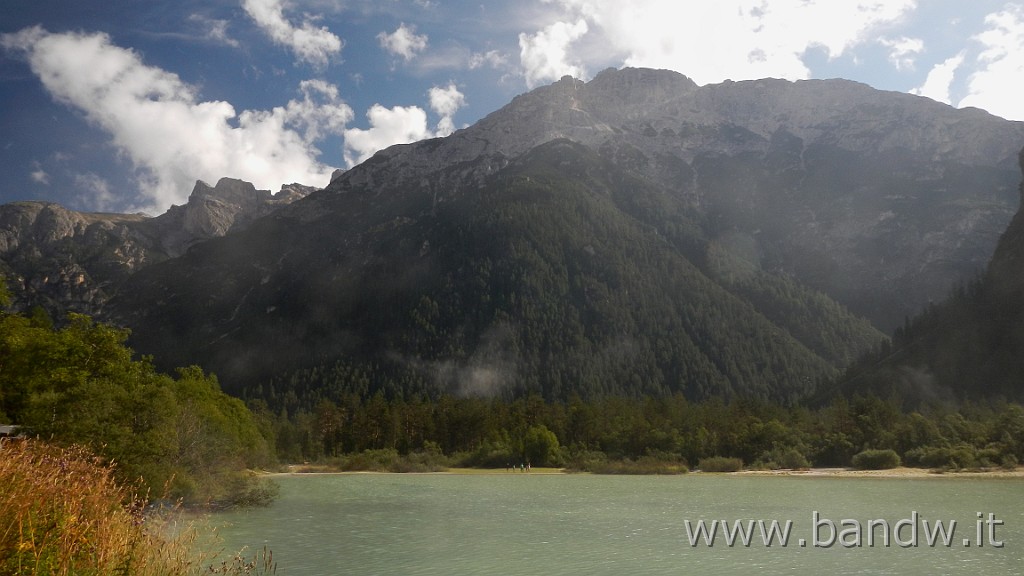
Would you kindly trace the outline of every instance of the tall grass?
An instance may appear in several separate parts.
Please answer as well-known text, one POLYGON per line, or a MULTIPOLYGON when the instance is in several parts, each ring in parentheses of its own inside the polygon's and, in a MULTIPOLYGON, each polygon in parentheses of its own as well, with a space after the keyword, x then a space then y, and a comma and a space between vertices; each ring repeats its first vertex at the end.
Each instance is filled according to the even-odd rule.
POLYGON ((237 556, 213 565, 211 559, 194 549, 197 532, 192 526, 177 526, 175 514, 160 514, 148 509, 144 498, 115 481, 112 468, 82 447, 58 447, 35 441, 8 441, 0 445, 0 573, 22 576, 176 576, 198 574, 259 574, 274 571, 269 553, 250 561, 237 556))

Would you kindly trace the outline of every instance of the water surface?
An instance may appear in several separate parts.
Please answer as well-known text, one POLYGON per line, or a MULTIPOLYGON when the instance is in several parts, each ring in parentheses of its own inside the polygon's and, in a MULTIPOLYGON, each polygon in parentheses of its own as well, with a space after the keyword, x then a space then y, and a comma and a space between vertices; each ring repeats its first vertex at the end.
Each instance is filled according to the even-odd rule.
POLYGON ((214 517, 227 549, 269 547, 283 576, 396 574, 465 575, 737 574, 751 571, 759 575, 809 573, 836 575, 1024 574, 1024 481, 1011 479, 750 477, 725 475, 641 476, 549 475, 517 473, 488 475, 380 474, 280 476, 281 498, 269 508, 226 513, 214 517), (787 546, 775 539, 767 547, 756 526, 748 547, 736 542, 729 546, 720 530, 712 546, 702 539, 693 547, 686 523, 693 528, 701 519, 746 523, 750 520, 793 522, 787 546), (942 521, 947 528, 952 520, 958 522, 948 547, 940 541, 929 547, 922 522, 942 521), (870 520, 885 520, 889 526, 889 547, 883 545, 881 524, 874 529, 874 546, 868 546, 867 527, 870 520), (902 519, 901 540, 905 545, 915 536, 909 521, 916 518, 917 546, 899 547, 891 533, 902 519), (835 536, 824 522, 814 529, 813 514, 836 525, 835 536), (860 523, 860 547, 856 544, 855 520, 860 523), (1004 523, 990 528, 986 523, 990 518, 1004 523))

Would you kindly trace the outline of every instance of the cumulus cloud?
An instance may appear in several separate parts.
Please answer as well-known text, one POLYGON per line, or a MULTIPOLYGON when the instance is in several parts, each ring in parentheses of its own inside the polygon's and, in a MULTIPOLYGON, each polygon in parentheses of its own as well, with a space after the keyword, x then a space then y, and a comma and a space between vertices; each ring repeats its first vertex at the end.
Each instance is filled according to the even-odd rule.
POLYGON ((1021 49, 1024 44, 1024 7, 1008 4, 1004 10, 987 16, 985 20, 986 30, 974 38, 983 47, 978 59, 978 67, 968 80, 968 94, 959 102, 959 106, 973 106, 982 108, 994 114, 1013 120, 1024 120, 1024 114, 1019 97, 1011 87, 1024 86, 1024 53, 1021 49))
POLYGON ((131 209, 160 213, 171 204, 184 202, 196 179, 215 181, 224 175, 245 179, 262 188, 274 188, 285 182, 301 182, 317 186, 329 182, 332 169, 318 162, 319 151, 312 144, 327 132, 340 133, 352 113, 329 84, 316 81, 301 84, 302 98, 268 111, 250 110, 237 113, 231 104, 221 101, 199 101, 196 90, 176 75, 156 67, 147 66, 135 52, 113 45, 106 34, 50 33, 39 26, 0 36, 3 48, 21 53, 54 99, 82 111, 88 120, 111 134, 113 143, 137 168, 141 196, 131 209))
POLYGON ((532 88, 544 82, 556 80, 565 75, 583 77, 585 72, 583 66, 569 62, 569 46, 588 32, 588 23, 581 19, 574 23, 556 22, 531 35, 524 33, 519 34, 520 58, 527 85, 532 88))
POLYGON ((353 128, 344 130, 344 155, 349 167, 364 161, 380 150, 392 145, 414 142, 431 136, 427 126, 427 116, 424 110, 416 106, 404 107, 399 105, 389 109, 379 104, 374 104, 367 113, 367 118, 370 124, 370 129, 353 128))
POLYGON ((951 88, 957 72, 965 61, 965 53, 962 52, 934 66, 927 76, 923 85, 910 91, 914 94, 927 97, 948 104, 952 104, 951 88))
POLYGON ((626 65, 670 69, 686 74, 701 84, 737 79, 772 77, 803 79, 810 75, 802 58, 809 49, 821 49, 831 58, 838 57, 855 45, 873 40, 871 33, 880 26, 900 19, 916 6, 916 0, 894 0, 886 2, 859 0, 737 0, 728 1, 712 0, 679 3, 673 0, 553 0, 567 12, 569 19, 582 18, 601 39, 592 43, 603 47, 607 60, 617 60, 626 65))
POLYGON ((508 58, 495 49, 490 51, 478 53, 471 53, 468 64, 470 69, 476 69, 486 66, 497 69, 507 66, 508 58))
POLYGON ((295 26, 285 17, 282 0, 243 0, 243 9, 273 41, 290 49, 298 60, 320 68, 326 66, 332 57, 340 53, 343 43, 341 39, 332 33, 325 27, 317 27, 314 18, 307 15, 300 26, 295 26))
POLYGON ((337 87, 323 80, 314 79, 302 81, 299 86, 303 96, 302 100, 291 100, 284 109, 285 122, 302 131, 304 139, 309 145, 330 134, 342 134, 346 125, 354 119, 354 112, 341 98, 337 87))
POLYGON ((377 38, 382 48, 383 48, 392 54, 400 57, 407 61, 411 60, 418 53, 426 49, 428 42, 428 35, 417 35, 415 32, 415 26, 408 26, 403 22, 396 31, 390 34, 383 32, 379 33, 377 38))
POLYGON ((465 96, 458 89, 453 82, 446 87, 432 87, 429 91, 430 108, 441 117, 434 135, 441 137, 449 135, 455 130, 453 118, 454 114, 466 104, 465 96))
POLYGON ((344 130, 344 155, 347 165, 353 166, 366 160, 378 151, 393 145, 410 143, 427 138, 447 136, 454 131, 453 115, 466 104, 465 96, 451 83, 446 87, 432 87, 428 93, 431 110, 441 117, 434 131, 429 130, 426 111, 417 106, 398 106, 387 108, 379 104, 373 105, 366 114, 370 127, 368 129, 352 128, 344 130))
POLYGON ((916 58, 924 51, 924 43, 921 39, 915 38, 902 37, 895 39, 882 38, 880 43, 890 49, 889 60, 895 66, 897 70, 914 70, 916 58))

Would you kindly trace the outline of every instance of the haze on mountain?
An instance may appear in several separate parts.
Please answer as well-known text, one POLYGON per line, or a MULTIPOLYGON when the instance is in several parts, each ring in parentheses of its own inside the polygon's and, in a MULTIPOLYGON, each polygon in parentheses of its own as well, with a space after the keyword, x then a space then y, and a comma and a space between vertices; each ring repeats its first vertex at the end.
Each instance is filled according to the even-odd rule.
MULTIPOLYGON (((985 398, 1016 401, 1024 401, 1024 357, 1020 354, 1024 347, 1024 214, 1019 210, 999 241, 991 261, 983 274, 959 284, 946 300, 931 305, 923 313, 906 321, 896 332, 891 343, 860 359, 846 371, 835 387, 827 387, 819 393, 823 398, 835 393, 869 393, 897 399, 910 409, 929 403, 952 403, 985 398)), ((1024 149, 1020 156, 1021 172, 1024 176, 1024 149)), ((1024 201, 1024 180, 1019 191, 1024 201)))
POLYGON ((46 290, 33 288, 42 270, 62 283, 61 262, 82 267, 82 284, 103 286, 95 311, 133 329, 132 344, 164 366, 201 363, 234 392, 301 380, 369 391, 483 394, 541 393, 552 399, 580 395, 684 393, 691 397, 748 396, 787 402, 807 396, 863 352, 881 344, 887 331, 983 268, 1018 204, 1016 154, 1024 140, 1024 124, 842 80, 729 82, 701 87, 673 71, 607 70, 586 84, 568 77, 517 98, 475 125, 448 137, 392 147, 333 179, 329 186, 215 238, 197 237, 185 253, 154 258, 126 273, 118 249, 85 265, 76 248, 94 227, 85 222, 48 245, 7 225, 5 234, 21 239, 18 259, 3 250, 5 266, 20 279, 14 290, 25 307, 46 290), (123 273, 104 275, 99 262, 123 273))

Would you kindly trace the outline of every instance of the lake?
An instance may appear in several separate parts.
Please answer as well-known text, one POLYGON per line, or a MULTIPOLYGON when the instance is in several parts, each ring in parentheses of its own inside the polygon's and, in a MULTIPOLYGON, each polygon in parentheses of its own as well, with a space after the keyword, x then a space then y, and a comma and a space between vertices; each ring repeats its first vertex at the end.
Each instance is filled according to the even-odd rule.
POLYGON ((827 575, 910 574, 1020 575, 1024 569, 1024 481, 1017 479, 969 478, 874 478, 722 475, 640 476, 556 475, 509 473, 488 475, 432 474, 365 474, 280 476, 281 496, 271 507, 218 514, 212 517, 227 550, 270 548, 281 575, 465 575, 750 574, 814 573, 827 575), (785 545, 780 542, 788 519, 789 530, 785 545))

